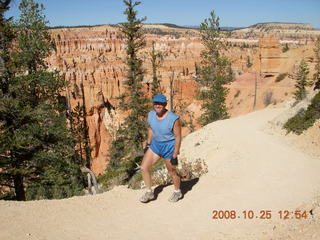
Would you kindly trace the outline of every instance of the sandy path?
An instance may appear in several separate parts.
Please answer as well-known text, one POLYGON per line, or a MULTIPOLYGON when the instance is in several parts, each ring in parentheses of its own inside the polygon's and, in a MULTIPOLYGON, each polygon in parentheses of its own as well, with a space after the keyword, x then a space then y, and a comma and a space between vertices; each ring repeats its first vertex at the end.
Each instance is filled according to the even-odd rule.
POLYGON ((136 191, 128 189, 124 186, 118 187, 109 192, 94 196, 78 197, 62 200, 23 202, 10 202, 0 201, 1 220, 0 225, 0 239, 71 239, 213 239, 259 239, 271 233, 275 222, 279 221, 278 210, 293 210, 304 202, 309 202, 320 193, 320 160, 311 157, 288 145, 276 137, 262 130, 268 121, 280 114, 285 109, 266 109, 240 117, 211 124, 184 139, 181 154, 189 159, 203 158, 208 165, 209 172, 198 181, 192 181, 187 185, 191 189, 185 194, 184 199, 174 204, 167 201, 173 186, 164 187, 156 200, 144 205, 138 202, 138 198, 142 194, 142 190, 136 191), (211 220, 213 209, 220 210, 235 210, 240 218, 233 220, 211 220), (272 220, 258 219, 243 219, 242 210, 254 210, 258 215, 260 210, 272 210, 272 220))

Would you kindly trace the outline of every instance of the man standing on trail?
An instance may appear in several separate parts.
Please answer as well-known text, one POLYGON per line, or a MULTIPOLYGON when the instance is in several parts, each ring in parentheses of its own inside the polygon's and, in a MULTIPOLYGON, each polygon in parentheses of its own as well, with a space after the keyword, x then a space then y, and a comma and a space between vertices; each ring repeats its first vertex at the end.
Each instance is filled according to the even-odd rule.
POLYGON ((166 109, 167 99, 165 95, 159 94, 153 97, 153 110, 148 113, 148 137, 144 157, 141 164, 141 169, 144 182, 147 189, 145 193, 140 199, 141 202, 146 203, 155 198, 154 194, 151 188, 151 179, 150 170, 153 164, 157 162, 161 157, 164 158, 166 167, 173 180, 174 187, 174 191, 172 195, 169 199, 170 202, 175 202, 182 198, 182 194, 180 188, 180 178, 176 171, 176 167, 178 164, 177 156, 179 153, 181 142, 181 126, 179 116, 172 112, 166 109))

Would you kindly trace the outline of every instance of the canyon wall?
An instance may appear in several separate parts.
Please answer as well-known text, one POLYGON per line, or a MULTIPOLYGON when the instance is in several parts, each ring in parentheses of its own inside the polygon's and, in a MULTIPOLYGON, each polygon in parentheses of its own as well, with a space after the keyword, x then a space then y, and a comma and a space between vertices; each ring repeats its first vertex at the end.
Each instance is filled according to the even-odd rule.
MULTIPOLYGON (((122 118, 117 109, 117 98, 124 90, 123 81, 126 75, 125 56, 126 45, 116 27, 105 25, 95 27, 65 28, 51 29, 50 33, 56 45, 56 50, 48 59, 48 63, 51 69, 56 69, 65 74, 66 79, 70 84, 65 94, 72 108, 84 99, 86 108, 89 131, 90 143, 93 148, 91 169, 98 175, 104 172, 107 165, 106 160, 109 146, 114 136, 115 130, 122 118), (81 86, 83 85, 84 95, 82 95, 81 86)), ((243 47, 242 43, 247 43, 247 39, 228 39, 231 47, 224 53, 232 59, 236 81, 229 85, 229 93, 227 101, 230 115, 235 116, 252 111, 252 103, 255 92, 256 81, 258 89, 256 109, 260 109, 272 103, 275 104, 287 98, 293 86, 293 80, 288 77, 295 69, 297 62, 301 57, 300 52, 307 56, 312 55, 312 45, 307 45, 302 48, 296 48, 292 50, 294 57, 290 56, 290 52, 282 54, 280 40, 273 36, 254 40, 250 46, 243 47), (282 72, 289 73, 287 78, 275 85, 275 77, 282 72), (266 103, 266 93, 268 98, 266 103)), ((163 60, 158 70, 166 95, 170 96, 170 79, 173 79, 174 91, 174 105, 168 108, 176 108, 182 117, 197 128, 196 118, 201 115, 200 104, 195 98, 195 92, 198 86, 194 80, 196 65, 201 63, 200 53, 203 49, 197 30, 187 29, 179 29, 156 25, 145 25, 147 46, 140 54, 144 61, 144 66, 146 73, 144 80, 145 90, 151 100, 150 85, 152 78, 150 53, 153 40, 155 44, 155 50, 163 54, 163 60)), ((183 135, 188 134, 190 126, 183 129, 183 135)))
MULTIPOLYGON (((109 146, 115 130, 121 119, 116 107, 118 103, 116 99, 124 90, 123 82, 126 73, 125 58, 125 44, 116 28, 111 26, 101 26, 97 27, 77 28, 63 28, 49 30, 52 38, 56 45, 56 51, 52 54, 48 60, 51 70, 56 69, 65 74, 65 78, 70 84, 67 90, 66 95, 72 108, 76 106, 79 101, 82 105, 82 99, 85 98, 85 103, 89 128, 90 143, 93 148, 92 155, 93 161, 91 167, 96 174, 102 173, 106 167, 106 160, 109 146), (84 89, 84 96, 82 96, 81 89, 81 84, 84 89)), ((184 100, 190 103, 194 97, 196 85, 192 77, 195 73, 195 62, 200 62, 200 52, 202 48, 199 40, 193 37, 185 36, 178 39, 174 36, 161 36, 154 34, 147 34, 147 45, 144 51, 141 52, 141 57, 144 58, 144 67, 147 71, 144 81, 145 90, 150 94, 150 83, 152 79, 151 68, 151 61, 148 56, 151 47, 152 41, 156 41, 155 46, 156 51, 164 53, 164 59, 159 69, 159 75, 162 81, 162 85, 166 91, 166 95, 169 96, 170 89, 169 85, 170 79, 174 79, 175 102, 184 100)))

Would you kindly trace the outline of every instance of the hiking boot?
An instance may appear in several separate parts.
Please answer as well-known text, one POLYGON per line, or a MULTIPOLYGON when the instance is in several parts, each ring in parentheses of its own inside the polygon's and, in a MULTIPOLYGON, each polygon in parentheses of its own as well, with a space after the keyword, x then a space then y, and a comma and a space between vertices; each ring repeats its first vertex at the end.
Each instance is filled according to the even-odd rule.
POLYGON ((154 199, 155 197, 153 192, 151 191, 146 191, 142 197, 140 198, 140 202, 145 203, 146 203, 154 199))
POLYGON ((170 198, 167 200, 171 202, 176 202, 180 199, 182 198, 182 194, 180 190, 179 192, 174 191, 170 198))

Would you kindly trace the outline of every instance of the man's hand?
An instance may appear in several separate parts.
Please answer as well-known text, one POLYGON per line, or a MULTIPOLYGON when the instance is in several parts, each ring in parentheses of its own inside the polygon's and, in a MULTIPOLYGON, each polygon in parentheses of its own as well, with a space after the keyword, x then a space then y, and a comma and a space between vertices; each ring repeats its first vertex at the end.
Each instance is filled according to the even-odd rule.
POLYGON ((170 161, 170 162, 173 166, 177 166, 178 164, 178 158, 177 157, 173 157, 170 161))

